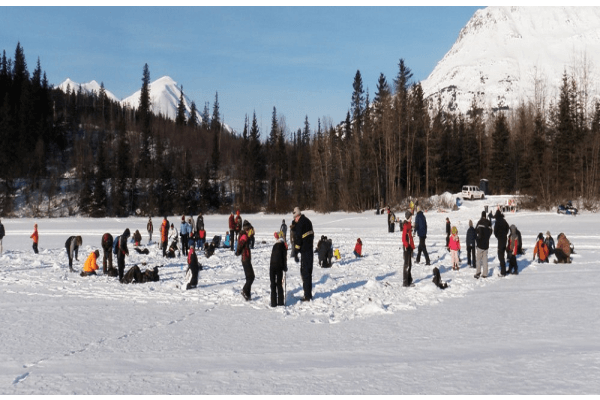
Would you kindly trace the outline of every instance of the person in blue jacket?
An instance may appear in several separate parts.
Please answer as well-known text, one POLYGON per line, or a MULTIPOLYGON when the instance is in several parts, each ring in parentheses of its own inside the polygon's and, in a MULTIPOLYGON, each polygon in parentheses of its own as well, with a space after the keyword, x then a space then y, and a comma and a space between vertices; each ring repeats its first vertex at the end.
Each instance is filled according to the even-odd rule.
POLYGON ((180 231, 181 243, 182 251, 185 256, 187 256, 189 247, 189 233, 191 232, 191 228, 187 222, 185 220, 185 216, 182 216, 180 227, 180 231))
POLYGON ((426 219, 422 211, 418 205, 417 208, 417 212, 415 220, 415 225, 414 230, 419 238, 418 250, 416 258, 416 264, 420 262, 421 253, 423 253, 426 261, 426 265, 430 265, 430 260, 426 246, 427 226, 426 219))

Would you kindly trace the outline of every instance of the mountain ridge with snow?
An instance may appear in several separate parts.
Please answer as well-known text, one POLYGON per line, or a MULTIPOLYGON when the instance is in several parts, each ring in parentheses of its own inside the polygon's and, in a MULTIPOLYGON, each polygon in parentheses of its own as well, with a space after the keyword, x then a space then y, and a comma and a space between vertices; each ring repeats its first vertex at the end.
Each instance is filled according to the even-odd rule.
POLYGON ((580 89, 587 90, 590 100, 599 95, 600 74, 593 67, 600 65, 600 7, 490 7, 477 11, 461 31, 455 43, 422 84, 425 97, 431 99, 441 98, 441 107, 447 111, 467 113, 475 99, 478 107, 486 109, 514 109, 522 102, 532 102, 545 105, 558 95, 564 72, 579 79, 587 76, 589 87, 580 89))

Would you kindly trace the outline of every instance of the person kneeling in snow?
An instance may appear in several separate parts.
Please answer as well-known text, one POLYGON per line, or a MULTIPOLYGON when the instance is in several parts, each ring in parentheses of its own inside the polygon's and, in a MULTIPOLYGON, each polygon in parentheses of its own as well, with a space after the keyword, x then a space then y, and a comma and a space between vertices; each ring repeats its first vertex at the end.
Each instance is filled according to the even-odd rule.
POLYGON ((564 233, 559 233, 557 239, 557 243, 555 251, 555 255, 557 259, 555 262, 558 263, 571 263, 571 257, 570 259, 571 251, 571 243, 566 237, 564 233))
POLYGON ((79 274, 83 277, 91 275, 96 275, 96 270, 100 268, 97 264, 97 260, 100 255, 100 254, 99 250, 96 250, 90 254, 84 264, 83 271, 79 274))
POLYGON ((354 255, 359 258, 362 257, 362 242, 360 238, 358 238, 354 249, 354 255))

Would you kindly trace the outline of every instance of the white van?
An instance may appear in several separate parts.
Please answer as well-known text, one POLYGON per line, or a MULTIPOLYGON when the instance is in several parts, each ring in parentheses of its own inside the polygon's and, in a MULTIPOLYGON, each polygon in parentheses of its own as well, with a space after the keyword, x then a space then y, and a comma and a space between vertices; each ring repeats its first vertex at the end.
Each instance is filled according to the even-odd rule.
POLYGON ((482 192, 478 186, 470 186, 466 185, 462 187, 462 191, 461 196, 465 199, 471 199, 469 200, 478 199, 484 199, 485 195, 483 191, 482 192))

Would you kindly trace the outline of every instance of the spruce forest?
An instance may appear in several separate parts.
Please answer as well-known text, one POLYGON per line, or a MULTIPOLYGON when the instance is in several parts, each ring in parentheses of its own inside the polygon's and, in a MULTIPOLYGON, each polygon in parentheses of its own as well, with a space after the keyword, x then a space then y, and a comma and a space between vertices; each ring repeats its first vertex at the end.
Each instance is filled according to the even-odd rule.
POLYGON ((106 216, 196 214, 200 212, 229 212, 234 208, 249 212, 290 213, 294 206, 319 211, 360 211, 388 205, 396 206, 411 198, 424 198, 448 191, 456 194, 465 183, 478 185, 480 178, 488 179, 492 194, 520 193, 533 196, 536 206, 551 207, 564 200, 579 199, 590 208, 600 193, 600 102, 589 106, 584 87, 588 84, 564 73, 558 98, 524 102, 516 110, 483 110, 474 103, 467 115, 448 113, 439 101, 424 98, 421 84, 413 82, 410 68, 400 58, 397 74, 391 82, 381 73, 372 100, 364 88, 361 73, 357 70, 349 95, 348 113, 344 121, 333 123, 329 117, 318 118, 312 126, 308 115, 302 128, 290 128, 274 106, 269 132, 260 132, 255 114, 247 117, 243 133, 224 131, 220 118, 218 92, 212 105, 206 104, 201 113, 193 102, 191 117, 185 118, 182 91, 176 121, 151 113, 149 65, 143 65, 139 108, 131 109, 108 99, 102 84, 99 93, 76 90, 61 91, 48 82, 39 60, 30 74, 23 49, 18 43, 12 59, 3 51, 0 68, 0 216, 11 216, 24 201, 34 217, 75 215, 106 216))

